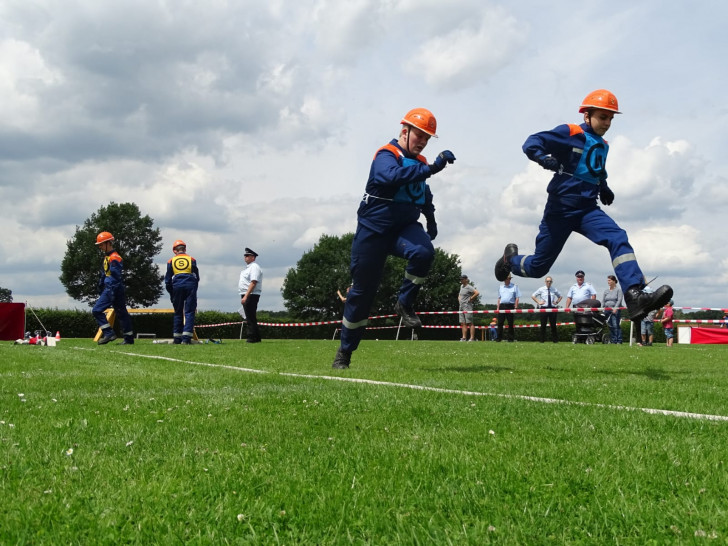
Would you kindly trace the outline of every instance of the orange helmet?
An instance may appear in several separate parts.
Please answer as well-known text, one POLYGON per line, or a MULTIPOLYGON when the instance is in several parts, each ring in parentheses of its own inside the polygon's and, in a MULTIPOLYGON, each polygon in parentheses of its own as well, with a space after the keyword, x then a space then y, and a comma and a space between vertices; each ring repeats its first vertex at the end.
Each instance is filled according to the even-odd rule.
POLYGON ((176 247, 182 246, 186 248, 186 244, 184 241, 180 240, 175 240, 172 246, 173 251, 174 250, 178 248, 176 247))
POLYGON ((606 89, 599 89, 588 94, 583 101, 579 109, 580 114, 592 109, 601 109, 610 111, 616 114, 622 114, 618 110, 618 102, 616 96, 606 89))
POLYGON ((431 136, 437 138, 436 132, 437 124, 435 117, 429 110, 422 108, 415 108, 406 113, 400 123, 416 127, 431 136))
POLYGON ((96 240, 96 245, 99 245, 105 242, 110 241, 114 241, 114 239, 113 235, 109 232, 104 232, 98 233, 96 240))

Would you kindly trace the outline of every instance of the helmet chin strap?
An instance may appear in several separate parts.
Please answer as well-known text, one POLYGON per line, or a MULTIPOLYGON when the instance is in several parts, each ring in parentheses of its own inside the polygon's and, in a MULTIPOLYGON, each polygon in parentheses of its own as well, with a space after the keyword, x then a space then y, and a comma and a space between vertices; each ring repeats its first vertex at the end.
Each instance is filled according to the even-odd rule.
POLYGON ((407 133, 406 140, 406 152, 411 155, 412 153, 410 149, 410 138, 411 128, 410 126, 406 126, 407 133))

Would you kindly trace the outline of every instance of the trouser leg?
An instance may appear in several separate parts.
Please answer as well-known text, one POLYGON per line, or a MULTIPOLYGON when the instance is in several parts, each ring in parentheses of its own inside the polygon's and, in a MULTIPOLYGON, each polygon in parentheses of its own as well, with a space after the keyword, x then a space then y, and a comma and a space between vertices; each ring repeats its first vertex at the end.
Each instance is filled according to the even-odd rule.
POLYGON ((341 350, 351 352, 357 349, 366 327, 370 310, 380 283, 386 258, 391 244, 391 236, 379 234, 359 225, 352 243, 350 272, 353 282, 345 303, 341 334, 341 350))
POLYGON ((419 223, 414 223, 406 226, 400 231, 392 247, 389 251, 392 255, 406 259, 407 263, 404 280, 400 288, 399 300, 406 309, 411 309, 434 260, 435 251, 430 238, 419 223))
POLYGON ((243 305, 246 316, 247 326, 247 341, 260 341, 260 336, 257 319, 257 308, 260 297, 258 294, 250 294, 246 299, 246 303, 243 305))
POLYGON ((645 281, 644 276, 639 266, 633 249, 628 240, 626 232, 622 229, 601 209, 597 208, 583 216, 579 232, 596 244, 606 247, 609 251, 615 273, 624 291, 636 285, 642 287, 645 281))
POLYGON ((535 243, 535 249, 533 255, 517 255, 511 258, 511 272, 516 275, 524 277, 540 277, 547 274, 563 248, 568 238, 576 225, 574 219, 544 215, 541 221, 535 243))

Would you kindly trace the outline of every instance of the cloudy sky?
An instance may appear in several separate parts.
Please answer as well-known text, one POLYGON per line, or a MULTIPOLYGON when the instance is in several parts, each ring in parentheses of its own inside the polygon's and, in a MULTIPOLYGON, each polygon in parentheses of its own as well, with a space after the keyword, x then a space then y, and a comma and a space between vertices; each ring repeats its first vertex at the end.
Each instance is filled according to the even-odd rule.
MULTIPOLYGON (((14 300, 38 307, 86 308, 68 297, 58 279, 67 241, 87 217, 110 202, 135 202, 162 230, 165 249, 156 261, 164 266, 173 240, 183 238, 201 268, 200 309, 237 310, 237 284, 245 245, 256 250, 265 275, 261 309, 283 310, 280 288, 286 272, 323 235, 355 231, 357 209, 374 151, 397 134, 402 115, 412 107, 427 107, 437 116, 439 139, 430 141, 425 156, 452 149, 458 161, 431 180, 440 232, 435 245, 460 256, 463 267, 490 304, 498 297, 492 264, 508 241, 532 252, 550 175, 527 160, 520 147, 529 134, 567 122, 579 123, 578 104, 591 89, 608 88, 618 96, 621 112, 610 129, 609 182, 617 197, 608 211, 628 233, 645 274, 675 287, 676 306, 728 307, 728 242, 725 219, 728 208, 728 157, 724 152, 728 116, 727 37, 728 3, 717 0, 668 3, 658 0, 600 2, 457 0, 348 0, 191 1, 156 0, 4 0, 0 4, 0 233, 0 287, 12 289, 14 300)), ((608 252, 573 234, 551 272, 557 287, 566 292, 581 268, 601 294, 611 270, 608 252)), ((543 284, 541 279, 517 279, 528 295, 543 284)))

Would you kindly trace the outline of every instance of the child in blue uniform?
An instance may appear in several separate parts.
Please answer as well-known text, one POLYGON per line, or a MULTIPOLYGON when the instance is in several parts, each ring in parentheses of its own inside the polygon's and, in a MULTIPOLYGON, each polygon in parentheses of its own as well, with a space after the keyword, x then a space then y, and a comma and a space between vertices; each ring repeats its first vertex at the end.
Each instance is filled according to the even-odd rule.
POLYGON ((421 154, 431 137, 436 136, 437 121, 430 111, 416 107, 402 118, 399 139, 394 139, 377 151, 373 160, 364 196, 358 210, 358 223, 351 250, 351 272, 353 283, 346 300, 341 333, 341 345, 331 367, 344 370, 349 367, 351 354, 358 346, 368 321, 369 312, 380 283, 387 255, 394 255, 407 260, 405 275, 394 311, 400 315, 402 324, 407 327, 418 327, 422 324, 413 309, 414 302, 434 259, 435 250, 431 242, 437 234, 432 195, 425 181, 455 161, 455 156, 448 150, 441 152, 431 166, 421 154), (424 214, 427 227, 426 231, 418 221, 420 214, 424 214))
POLYGON ((197 303, 197 291, 200 278, 196 260, 192 257, 186 254, 186 245, 184 241, 178 240, 173 243, 173 251, 175 256, 168 261, 165 279, 165 286, 174 308, 173 328, 174 344, 190 344, 194 333, 194 326, 197 303))
POLYGON ((523 146, 524 154, 544 168, 555 172, 547 188, 548 196, 533 255, 519 255, 517 244, 506 245, 503 256, 495 264, 495 276, 501 282, 510 273, 525 277, 539 277, 546 274, 557 258, 571 233, 576 232, 609 250, 614 270, 620 284, 625 287, 624 300, 630 314, 630 319, 639 323, 649 311, 660 308, 669 301, 673 293, 671 287, 664 285, 651 293, 645 291, 644 277, 626 233, 598 206, 597 198, 605 205, 611 205, 615 196, 607 184, 606 160, 609 146, 602 136, 609 130, 614 114, 620 114, 616 97, 609 90, 601 89, 588 94, 578 110, 584 115, 584 124, 562 124, 553 129, 530 135, 523 146))
POLYGON ((123 262, 121 257, 113 248, 114 236, 109 232, 102 232, 97 235, 96 245, 105 255, 99 279, 99 290, 100 296, 92 310, 92 314, 96 319, 103 335, 98 341, 99 345, 106 344, 118 338, 106 317, 105 312, 107 308, 113 308, 121 323, 124 339, 121 345, 134 344, 133 330, 131 318, 126 306, 125 288, 123 280, 123 262))

